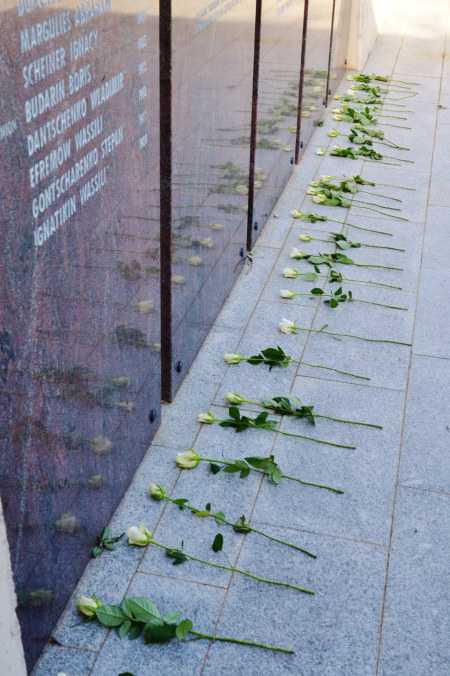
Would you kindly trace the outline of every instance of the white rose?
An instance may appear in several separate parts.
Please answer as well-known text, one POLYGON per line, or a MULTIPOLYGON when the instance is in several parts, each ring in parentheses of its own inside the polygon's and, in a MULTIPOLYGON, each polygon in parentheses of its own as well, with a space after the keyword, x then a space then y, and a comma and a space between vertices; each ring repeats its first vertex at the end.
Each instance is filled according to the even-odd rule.
POLYGON ((331 111, 335 114, 340 114, 342 112, 341 109, 342 108, 335 108, 331 111))
POLYGON ((348 81, 353 81, 355 79, 353 75, 348 75, 347 78, 348 81))
POLYGON ((355 91, 353 89, 349 88, 346 92, 346 95, 350 97, 356 96, 355 95, 355 91))
POLYGON ((340 114, 334 114, 333 116, 333 120, 336 121, 341 121, 343 120, 343 116, 340 114))
POLYGON ((290 289, 282 289, 280 292, 280 297, 287 299, 292 299, 296 294, 290 289))
POLYGON ((291 215, 295 218, 301 218, 305 215, 298 209, 293 209, 291 213, 291 215))
POLYGON ((237 353, 228 353, 224 355, 224 360, 229 364, 234 364, 239 363, 242 359, 242 357, 237 353))
POLYGON ((205 412, 207 413, 202 413, 198 415, 198 422, 202 423, 209 424, 213 423, 215 419, 213 415, 209 412, 205 412))
POLYGON ((306 194, 311 195, 315 195, 317 194, 317 190, 314 188, 312 188, 311 186, 307 188, 306 194))
POLYGON ((225 395, 225 397, 229 403, 233 404, 238 405, 242 404, 244 400, 243 396, 237 393, 233 393, 229 392, 225 395))
POLYGON ((185 277, 184 277, 181 275, 172 275, 172 281, 174 284, 178 284, 181 285, 185 283, 185 277))
POLYGON ((292 251, 290 255, 290 259, 291 258, 301 259, 304 258, 306 254, 303 253, 300 249, 293 247, 292 251))
POLYGON ((88 617, 94 617, 95 613, 94 611, 99 607, 97 603, 94 599, 82 596, 81 595, 76 604, 78 611, 88 617))
POLYGON ((329 130, 328 133, 327 133, 329 137, 334 138, 338 136, 339 134, 339 133, 336 129, 333 129, 329 130))
POLYGON ((164 487, 161 485, 153 484, 149 484, 150 495, 154 498, 158 500, 160 500, 164 498, 166 494, 164 487))
POLYGON ((320 186, 320 182, 316 181, 311 181, 310 180, 309 185, 313 187, 318 187, 320 186))
POLYGON ((280 332, 285 334, 289 334, 293 333, 295 327, 295 323, 286 318, 283 318, 282 322, 279 323, 279 328, 280 332))
POLYGON ((189 451, 182 452, 177 454, 175 458, 176 463, 180 468, 185 469, 192 469, 196 467, 199 463, 199 456, 193 449, 189 449, 189 451))
POLYGON ((283 277, 288 278, 295 278, 297 277, 299 273, 298 272, 295 268, 289 267, 288 267, 283 270, 283 277))
POLYGON ((322 156, 326 154, 326 149, 322 147, 316 151, 316 153, 317 155, 322 156))
POLYGON ((306 233, 299 235, 299 240, 306 242, 308 242, 312 240, 313 238, 309 235, 306 233))
POLYGON ((139 527, 134 526, 130 527, 127 531, 128 540, 130 545, 141 546, 146 546, 149 542, 151 538, 151 533, 140 521, 139 527))
POLYGON ((213 248, 214 245, 212 237, 207 237, 201 240, 200 241, 200 245, 207 248, 213 248))
POLYGON ((332 150, 334 151, 338 151, 342 150, 341 146, 337 144, 335 145, 333 145, 332 150))
POLYGON ((240 194, 241 195, 247 195, 249 191, 247 186, 245 185, 238 185, 236 188, 236 193, 240 194))
POLYGON ((331 175, 321 175, 321 182, 324 183, 330 183, 333 178, 331 175))
POLYGON ((338 94, 337 93, 334 97, 335 100, 341 100, 343 98, 342 95, 338 94))
POLYGON ((319 194, 313 197, 313 202, 317 204, 322 204, 326 201, 326 197, 322 194, 319 194))

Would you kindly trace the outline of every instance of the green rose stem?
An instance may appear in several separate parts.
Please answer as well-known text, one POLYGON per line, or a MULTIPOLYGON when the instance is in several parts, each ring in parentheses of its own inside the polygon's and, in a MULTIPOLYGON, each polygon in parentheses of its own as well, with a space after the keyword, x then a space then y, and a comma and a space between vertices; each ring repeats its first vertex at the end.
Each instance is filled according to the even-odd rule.
MULTIPOLYGON (((383 427, 379 425, 366 423, 334 418, 329 416, 319 414, 314 412, 314 417, 318 417, 332 420, 333 421, 350 424, 360 425, 378 428, 383 430, 383 427)), ((252 401, 251 400, 243 399, 243 403, 244 402, 256 405, 261 407, 270 409, 275 413, 285 414, 282 410, 277 408, 252 401)), ((292 417, 297 417, 296 415, 292 417)))
MULTIPOLYGON (((406 250, 392 247, 374 245, 370 245, 365 243, 360 243, 361 246, 372 248, 385 249, 398 251, 405 252, 405 251, 406 250)), ((309 237, 311 238, 307 241, 320 241, 328 243, 337 243, 333 240, 327 240, 319 238, 309 237)), ((329 233, 332 234, 336 234, 334 233, 329 233)))
MULTIPOLYGON (((366 280, 358 280, 347 278, 342 278, 336 281, 349 281, 356 282, 364 284, 371 284, 384 287, 391 288, 399 290, 402 290, 402 287, 399 287, 370 281, 366 280)), ((313 274, 311 273, 297 273, 297 276, 304 276, 308 274, 313 274)), ((318 274, 317 277, 328 278, 328 275, 322 275, 318 274)), ((336 280, 331 279, 330 281, 334 281, 336 280)), ((309 281, 311 280, 306 280, 309 281)))
POLYGON ((315 329, 310 329, 294 326, 292 333, 296 333, 298 331, 303 331, 317 333, 322 333, 333 336, 349 337, 369 342, 388 343, 409 346, 413 345, 410 343, 388 340, 376 339, 372 339, 358 336, 350 334, 344 334, 328 332, 322 329, 317 330, 315 329))
MULTIPOLYGON (((269 539, 300 551, 315 559, 318 556, 298 546, 273 537, 246 524, 242 527, 238 525, 238 528, 242 528, 242 532, 251 531, 259 534, 269 539)), ((204 517, 210 517, 217 518, 218 522, 226 524, 234 528, 236 525, 219 515, 205 512, 207 511, 197 509, 189 505, 185 504, 183 505, 179 505, 181 509, 189 509, 194 515, 204 517)), ((178 504, 175 500, 166 495, 163 497, 174 504, 178 504)))
MULTIPOLYGON (((298 586, 283 582, 268 580, 241 570, 231 566, 224 566, 219 564, 215 564, 187 554, 183 550, 183 555, 188 559, 199 562, 212 567, 229 571, 241 574, 261 582, 291 588, 307 594, 314 594, 314 591, 298 587, 298 586)), ((178 551, 157 542, 151 537, 149 544, 152 544, 165 550, 170 555, 171 552, 178 551)))
MULTIPOLYGON (((341 371, 333 368, 320 365, 314 365, 298 360, 290 359, 290 362, 308 366, 314 368, 321 368, 326 370, 330 370, 342 374, 361 379, 370 380, 370 378, 353 374, 351 373, 341 371)), ((242 361, 247 361, 253 358, 240 357, 242 361)))
MULTIPOLYGON (((311 440, 318 443, 335 447, 343 448, 348 449, 354 450, 357 448, 354 446, 344 445, 314 438, 308 436, 289 433, 276 429, 269 427, 252 426, 247 427, 253 429, 261 429, 281 434, 287 436, 311 440)), ((222 423, 235 422, 234 420, 228 419, 226 420, 222 419, 218 419, 213 416, 211 422, 217 422, 222 423)), ((334 335, 340 335, 339 333, 334 335)))
POLYGON ((317 221, 321 221, 325 222, 327 221, 339 224, 344 225, 365 231, 372 232, 388 236, 393 236, 393 234, 391 233, 364 228, 360 226, 356 226, 349 223, 337 221, 329 218, 325 216, 321 216, 312 214, 302 214, 302 216, 294 216, 294 218, 301 218, 302 221, 306 222, 310 222, 314 224, 317 221))
MULTIPOLYGON (((351 265, 353 265, 357 267, 364 267, 377 268, 388 269, 392 270, 403 271, 403 269, 394 267, 376 265, 372 264, 359 264, 352 262, 351 265)), ((305 258, 305 256, 299 256, 299 257, 291 255, 291 258, 300 259, 305 258)), ((337 263, 348 264, 344 261, 338 260, 334 261, 337 263)), ((359 281, 357 280, 350 280, 353 281, 359 281)))
MULTIPOLYGON (((353 297, 352 297, 347 300, 347 302, 358 302, 365 303, 392 309, 408 311, 408 308, 392 306, 375 302, 361 300, 353 297)), ((324 296, 331 298, 335 298, 334 294, 328 294, 324 293, 319 295, 320 294, 302 293, 296 293, 292 291, 294 296, 307 296, 311 298, 319 298, 324 296)))
MULTIPOLYGON (((407 187, 390 184, 386 184, 372 181, 365 181, 361 184, 369 185, 373 184, 388 187, 393 187, 408 190, 413 191, 417 190, 414 188, 409 188, 407 187)), ((331 175, 330 179, 333 180, 337 180, 341 182, 349 180, 345 177, 341 178, 342 177, 332 177, 331 175)), ((360 183, 360 180, 355 180, 360 178, 358 175, 357 177, 353 177, 351 180, 355 181, 356 183, 360 183)))
MULTIPOLYGON (((200 639, 192 639, 190 640, 208 639, 216 641, 229 642, 252 646, 257 647, 268 650, 281 652, 291 654, 295 654, 295 650, 284 649, 248 641, 224 637, 219 637, 212 635, 200 633, 195 631, 191 629, 189 633, 197 635, 200 639)), ((300 590, 309 593, 313 593, 306 590, 300 590)))
MULTIPOLYGON (((328 490, 335 492, 343 495, 344 491, 327 486, 309 482, 303 481, 297 478, 292 477, 280 472, 283 479, 291 480, 302 484, 328 490)), ((203 461, 209 462, 215 464, 222 464, 226 466, 234 465, 234 463, 222 460, 218 460, 207 458, 199 457, 198 460, 203 461)), ((248 467, 250 471, 269 476, 269 473, 263 470, 257 469, 252 467, 248 467)))
MULTIPOLYGON (((379 141, 374 140, 372 137, 364 137, 366 138, 366 142, 376 143, 387 146, 387 147, 396 148, 402 150, 409 150, 411 149, 405 147, 401 147, 394 143, 389 141, 386 139, 383 141, 379 140, 379 141)), ((331 137, 334 138, 337 136, 342 136, 350 139, 351 143, 352 141, 351 134, 345 134, 339 133, 331 137)))

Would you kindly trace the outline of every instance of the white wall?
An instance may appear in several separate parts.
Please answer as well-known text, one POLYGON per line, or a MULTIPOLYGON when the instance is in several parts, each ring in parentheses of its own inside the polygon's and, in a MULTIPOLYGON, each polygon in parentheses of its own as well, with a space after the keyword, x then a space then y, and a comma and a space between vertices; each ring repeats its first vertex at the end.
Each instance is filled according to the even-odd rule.
POLYGON ((343 3, 347 5, 346 11, 350 11, 350 21, 347 60, 347 68, 356 71, 362 71, 374 45, 382 25, 392 4, 392 0, 342 0, 343 3))
POLYGON ((13 582, 8 544, 1 503, 0 501, 0 621, 0 676, 26 676, 26 669, 21 640, 21 633, 15 610, 16 606, 16 597, 13 582))

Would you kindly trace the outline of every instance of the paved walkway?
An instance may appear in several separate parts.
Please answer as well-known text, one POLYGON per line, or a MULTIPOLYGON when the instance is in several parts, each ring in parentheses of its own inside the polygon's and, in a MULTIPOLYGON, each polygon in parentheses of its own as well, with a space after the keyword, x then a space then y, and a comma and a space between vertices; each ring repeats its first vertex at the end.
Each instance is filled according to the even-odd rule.
MULTIPOLYGON (((258 253, 252 267, 241 276, 173 404, 166 408, 163 424, 111 524, 115 534, 142 520, 159 541, 177 547, 184 540, 186 552, 227 566, 226 556, 212 553, 211 542, 219 529, 224 535, 227 558, 235 566, 261 576, 313 589, 315 596, 268 585, 193 562, 175 568, 159 548, 136 549, 121 541, 115 553, 107 552, 91 563, 33 675, 54 676, 61 670, 72 676, 113 676, 128 671, 138 676, 181 674, 185 676, 280 676, 296 674, 304 676, 447 676, 450 672, 450 330, 450 280, 447 269, 450 252, 450 61, 444 57, 450 0, 396 0, 365 69, 418 83, 418 96, 406 100, 409 121, 385 120, 411 127, 411 131, 382 126, 388 138, 412 150, 385 152, 415 161, 398 167, 315 155, 317 147, 335 143, 325 133, 336 124, 330 116, 317 132, 255 247, 258 253), (407 312, 353 302, 335 309, 300 295, 285 301, 278 296, 283 287, 304 293, 313 286, 302 279, 283 280, 282 270, 293 263, 301 273, 313 269, 306 262, 289 260, 293 245, 309 253, 335 250, 332 244, 298 242, 299 232, 327 238, 327 223, 317 222, 313 228, 290 217, 292 208, 309 209, 366 228, 393 233, 392 237, 351 229, 351 236, 368 244, 402 248, 405 252, 370 248, 352 249, 355 262, 404 268, 400 271, 337 266, 344 276, 399 286, 403 291, 353 281, 349 286, 357 298, 408 308, 407 312), (125 594, 149 596, 165 611, 177 608, 194 621, 195 629, 296 649, 295 657, 240 646, 202 641, 145 647, 141 639, 131 643, 93 623, 73 628, 78 619, 74 604, 80 592, 89 595, 92 584, 103 603, 119 603, 125 594), (225 392, 236 391, 254 401, 291 392, 320 414, 381 424, 383 430, 319 419, 314 429, 306 420, 284 419, 280 429, 357 447, 354 451, 260 431, 242 432, 196 423, 197 413, 209 410, 220 419, 227 416, 225 392), (369 210, 318 208, 304 193, 310 179, 321 174, 345 174, 415 188, 411 191, 379 186, 369 189, 399 199, 408 222, 382 217, 369 210), (286 474, 342 488, 344 496, 284 480, 279 487, 254 473, 242 481, 237 475, 212 474, 204 462, 191 472, 178 470, 174 455, 190 445, 203 455, 219 459, 273 454, 286 474), (196 508, 210 502, 234 523, 244 512, 254 527, 317 553, 317 560, 255 534, 242 535, 148 497, 148 482, 162 483, 173 496, 189 498, 196 508), (368 382, 329 371, 293 365, 285 369, 224 364, 223 353, 236 351, 247 357, 277 343, 294 358, 370 377, 368 382), (331 331, 413 344, 408 346, 344 338, 341 342, 316 334, 281 335, 277 325, 285 315, 305 328, 328 325, 331 331)), ((340 122, 338 129, 347 134, 351 126, 340 122)), ((337 288, 319 279, 326 292, 337 288)))

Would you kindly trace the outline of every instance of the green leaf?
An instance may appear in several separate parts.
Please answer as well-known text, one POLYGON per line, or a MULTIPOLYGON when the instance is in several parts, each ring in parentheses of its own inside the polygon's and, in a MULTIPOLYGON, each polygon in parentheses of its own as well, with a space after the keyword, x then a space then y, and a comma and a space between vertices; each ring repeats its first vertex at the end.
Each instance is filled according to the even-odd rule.
POLYGON ((316 295, 320 295, 320 296, 324 294, 324 291, 322 289, 318 288, 313 288, 310 292, 311 294, 316 295))
POLYGON ((173 503, 177 505, 182 506, 189 502, 189 500, 187 499, 176 499, 172 501, 174 502, 173 503))
POLYGON ((129 608, 128 603, 128 599, 125 598, 122 603, 122 609, 125 614, 126 615, 130 618, 132 618, 132 614, 129 608))
POLYGON ((219 473, 222 469, 223 468, 219 465, 214 463, 210 463, 210 468, 213 474, 215 474, 219 473))
POLYGON ((211 516, 210 512, 209 512, 205 510, 197 510, 193 512, 194 515, 198 517, 202 517, 202 518, 211 516))
POLYGON ((309 273, 304 274, 304 277, 306 281, 316 282, 318 278, 316 274, 311 272, 309 273))
POLYGON ((238 408, 236 407, 230 407, 228 412, 230 417, 238 421, 240 420, 240 412, 238 408))
POLYGON ((120 676, 135 676, 130 672, 124 672, 120 674, 118 675, 120 676))
POLYGON ((124 638, 130 629, 132 624, 131 620, 126 620, 120 627, 119 632, 119 636, 121 639, 124 638))
POLYGON ((96 546, 93 550, 92 555, 94 558, 98 557, 101 553, 101 548, 100 548, 96 546))
POLYGON ((176 626, 172 624, 165 624, 161 622, 161 624, 157 624, 153 622, 150 622, 145 625, 144 630, 144 637, 146 645, 150 644, 167 642, 176 636, 176 626))
POLYGON ((144 597, 134 597, 128 599, 128 607, 135 617, 139 620, 146 623, 155 618, 161 619, 161 616, 158 607, 150 600, 144 597))
POLYGON ((235 473, 240 471, 239 467, 233 464, 234 465, 228 465, 223 468, 223 472, 226 473, 235 473))
POLYGON ((225 519, 225 514, 221 511, 219 510, 215 515, 215 519, 218 524, 221 524, 225 519))
POLYGON ((179 611, 170 611, 166 613, 167 614, 163 617, 163 621, 168 624, 177 624, 183 612, 179 611))
POLYGON ((188 560, 186 556, 182 551, 173 549, 175 550, 172 550, 166 551, 166 556, 167 556, 174 559, 173 564, 174 565, 180 565, 184 563, 188 560))
POLYGON ((144 624, 140 623, 133 623, 129 636, 129 640, 135 640, 140 637, 144 627, 144 624))
POLYGON ((222 550, 223 546, 223 535, 219 532, 215 537, 212 546, 213 551, 217 553, 218 552, 222 550))
POLYGON ((103 532, 102 539, 104 539, 108 538, 110 533, 110 528, 106 526, 103 532))
POLYGON ((96 609, 95 613, 99 621, 106 626, 111 627, 115 627, 120 625, 128 619, 124 613, 120 606, 114 605, 106 605, 96 609))
POLYGON ((279 469, 277 468, 271 475, 272 480, 277 484, 277 485, 281 483, 282 479, 282 475, 279 469))
POLYGON ((191 620, 186 618, 176 626, 176 636, 180 641, 184 641, 186 636, 191 630, 193 626, 193 624, 191 620))
POLYGON ((244 459, 252 466, 258 469, 262 468, 263 464, 267 459, 268 458, 253 456, 255 457, 248 457, 244 459))
POLYGON ((211 503, 207 503, 205 507, 205 508, 209 513, 211 510, 211 503))
POLYGON ((246 462, 242 460, 237 459, 236 461, 235 459, 235 465, 240 469, 244 470, 248 468, 248 466, 246 462))
POLYGON ((336 299, 333 298, 329 301, 331 308, 335 308, 338 307, 338 303, 336 299))
POLYGON ((248 468, 244 469, 242 469, 240 473, 240 478, 246 478, 250 473, 250 469, 248 468))
POLYGON ((112 544, 110 544, 107 542, 104 543, 105 548, 106 548, 111 551, 116 551, 116 547, 112 544))

